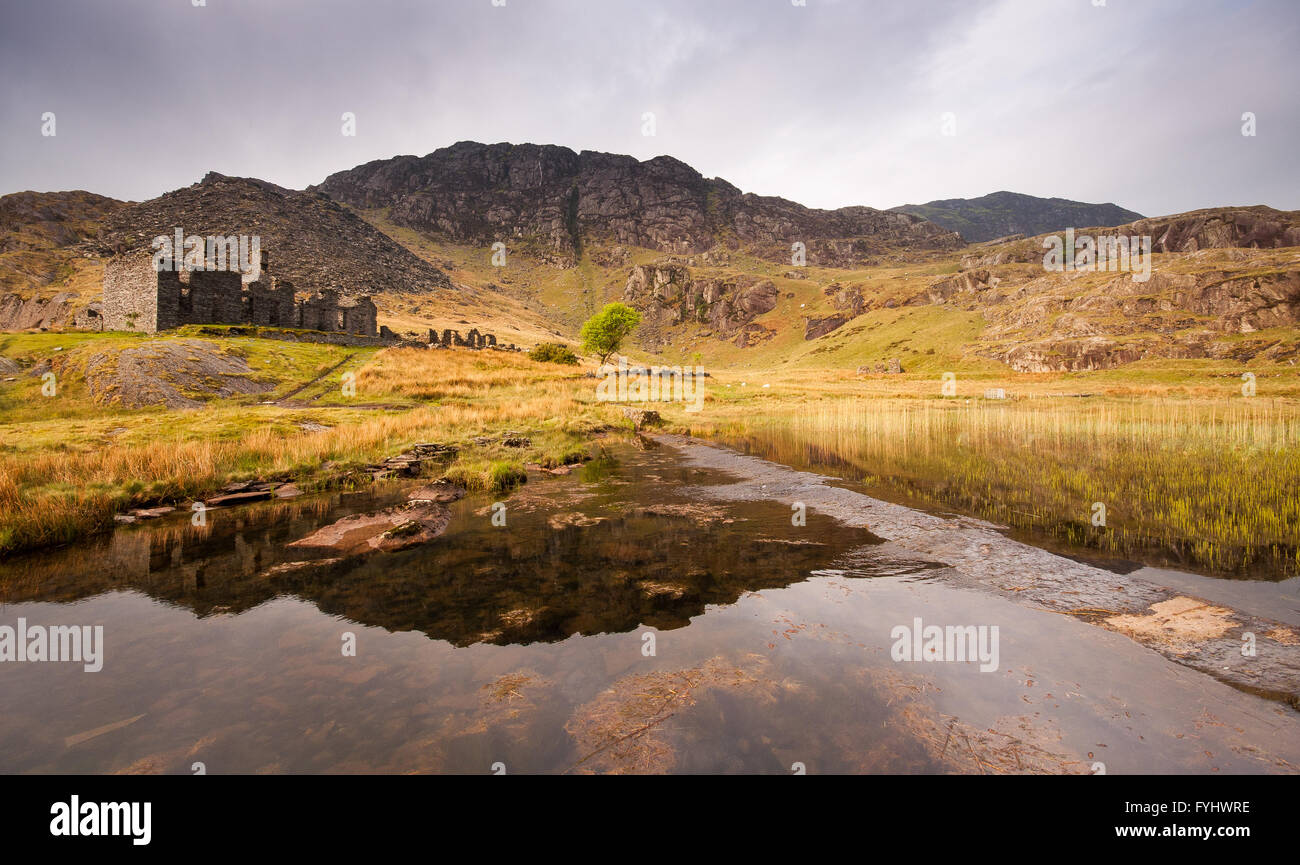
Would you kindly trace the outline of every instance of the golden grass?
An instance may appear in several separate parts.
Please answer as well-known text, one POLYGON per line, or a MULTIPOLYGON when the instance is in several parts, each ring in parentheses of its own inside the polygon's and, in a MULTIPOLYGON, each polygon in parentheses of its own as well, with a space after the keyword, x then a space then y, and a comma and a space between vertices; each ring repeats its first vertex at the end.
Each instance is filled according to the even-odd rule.
POLYGON ((559 382, 581 382, 581 372, 574 369, 563 370, 530 360, 522 353, 492 351, 484 352, 398 348, 383 352, 357 374, 357 393, 376 398, 402 398, 422 400, 467 399, 488 398, 494 400, 531 399, 559 382))
POLYGON ((1014 527, 1048 533, 1072 545, 1091 546, 1118 553, 1162 551, 1172 559, 1222 572, 1242 571, 1258 565, 1295 573, 1300 564, 1300 409, 1292 401, 1241 398, 1199 401, 1151 398, 1126 400, 941 401, 937 400, 836 399, 803 405, 796 411, 775 411, 707 423, 692 430, 749 443, 778 461, 819 466, 927 500, 956 507, 1014 527), (1105 505, 1105 527, 1092 525, 1095 502, 1105 505))
MULTIPOLYGON (((678 404, 655 404, 675 429, 747 443, 782 462, 823 467, 927 503, 947 505, 1066 542, 1150 558, 1152 549, 1191 565, 1227 572, 1263 567, 1290 572, 1299 570, 1300 404, 1290 397, 1290 373, 1261 377, 1259 397, 1228 396, 1241 387, 1236 375, 1215 365, 1135 376, 1036 374, 999 381, 962 375, 956 399, 939 399, 937 377, 857 376, 846 370, 730 373, 708 381, 703 413, 690 415, 678 404), (1004 401, 972 399, 994 383, 1028 398, 1004 401), (1093 502, 1107 506, 1107 526, 1092 526, 1093 502), (1052 395, 1081 390, 1098 394, 1085 400, 1052 395)), ((14 407, 26 401, 42 407, 12 412, 0 426, 0 553, 61 543, 112 525, 113 513, 134 505, 197 499, 231 480, 290 476, 309 485, 335 482, 350 470, 428 440, 457 445, 462 451, 448 472, 473 489, 502 490, 517 482, 525 462, 551 466, 581 460, 591 432, 626 425, 619 408, 595 402, 595 381, 574 368, 535 363, 520 353, 400 349, 376 352, 356 371, 356 395, 344 396, 334 374, 298 396, 302 406, 251 405, 220 399, 201 411, 123 410, 93 404, 70 372, 56 406, 25 395, 31 382, 13 383, 4 396, 14 407), (506 448, 499 439, 509 430, 532 439, 526 448, 506 448), (305 420, 331 427, 314 433, 300 429, 305 420)), ((286 392, 332 363, 335 356, 287 356, 277 347, 234 338, 220 341, 284 377, 276 391, 286 392)))
POLYGON ((521 464, 515 460, 459 459, 448 468, 444 477, 470 491, 479 491, 502 492, 507 491, 527 481, 527 473, 521 464))
MULTIPOLYGON (((356 404, 393 396, 440 403, 360 415, 344 403, 313 408, 312 416, 347 421, 322 431, 309 432, 281 419, 291 411, 273 406, 228 407, 213 414, 178 411, 121 413, 122 422, 176 431, 105 446, 93 431, 88 442, 62 441, 33 449, 8 449, 0 454, 0 553, 63 543, 112 525, 113 513, 138 504, 195 499, 234 479, 292 477, 308 483, 328 481, 349 469, 395 454, 420 441, 446 442, 480 454, 460 469, 474 488, 501 489, 517 481, 522 458, 552 465, 571 460, 591 431, 605 428, 612 417, 594 399, 594 385, 571 373, 505 353, 400 349, 378 353, 357 375, 356 404), (474 440, 508 430, 524 431, 533 441, 533 447, 503 457, 498 446, 479 446, 474 440), (241 424, 219 436, 202 434, 205 416, 216 422, 232 413, 241 424)), ((8 432, 20 436, 24 424, 14 424, 8 432)))

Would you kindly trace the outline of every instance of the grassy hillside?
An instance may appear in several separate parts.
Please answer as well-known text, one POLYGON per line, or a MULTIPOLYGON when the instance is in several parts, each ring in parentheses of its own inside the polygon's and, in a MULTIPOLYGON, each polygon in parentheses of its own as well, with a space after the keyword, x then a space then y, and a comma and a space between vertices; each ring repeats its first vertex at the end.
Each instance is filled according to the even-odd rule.
POLYGON ((1073 363, 1103 367, 1077 373, 1095 376, 1082 389, 1183 385, 1193 390, 1209 388, 1215 379, 1238 379, 1244 371, 1291 385, 1300 351, 1300 330, 1293 325, 1249 326, 1245 323, 1272 315, 1267 298, 1237 326, 1228 327, 1211 304, 1203 313, 1188 310, 1191 294, 1221 292, 1227 305, 1261 280, 1295 280, 1300 273, 1300 254, 1292 248, 1269 250, 1220 249, 1154 255, 1151 281, 1135 284, 1123 273, 1044 273, 1040 250, 1022 250, 1028 241, 979 251, 900 253, 880 257, 872 266, 850 269, 809 266, 799 268, 730 250, 721 264, 705 256, 667 256, 651 250, 600 245, 587 248, 576 267, 560 268, 524 251, 508 250, 506 267, 493 267, 490 249, 439 244, 409 229, 394 228, 375 210, 364 216, 422 257, 448 270, 461 290, 457 307, 383 305, 391 320, 398 312, 414 325, 426 319, 442 327, 475 320, 524 340, 575 341, 581 322, 606 302, 622 299, 633 267, 671 261, 685 266, 696 283, 767 279, 776 287, 776 306, 752 319, 764 337, 743 348, 705 323, 689 321, 634 335, 626 351, 635 360, 676 364, 698 364, 714 371, 778 375, 806 370, 851 375, 899 360, 905 375, 884 377, 900 389, 910 380, 936 381, 945 371, 982 379, 999 379, 1019 391, 1025 379, 1007 364, 1032 345, 1034 364, 1060 367, 1053 378, 1069 380, 1073 363), (835 292, 844 288, 861 293, 863 310, 823 336, 805 339, 806 323, 842 313, 835 292), (936 290, 945 280, 985 279, 973 290, 936 290), (1071 360, 1070 354, 1096 350, 1098 361, 1071 360), (1087 341, 1100 335, 1100 349, 1087 341))

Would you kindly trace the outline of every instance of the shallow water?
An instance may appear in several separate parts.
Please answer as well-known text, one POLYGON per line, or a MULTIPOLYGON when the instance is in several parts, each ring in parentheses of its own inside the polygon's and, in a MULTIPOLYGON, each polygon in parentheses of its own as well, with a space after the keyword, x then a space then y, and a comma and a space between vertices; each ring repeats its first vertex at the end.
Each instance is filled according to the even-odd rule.
POLYGON ((315 566, 276 567, 304 559, 284 544, 342 516, 400 502, 413 483, 210 512, 207 527, 195 529, 186 518, 126 528, 93 544, 0 564, 0 625, 103 625, 104 669, 91 673, 72 663, 0 663, 0 771, 7 772, 274 772, 830 772, 1087 772, 1103 757, 1110 771, 1283 771, 1300 757, 1294 713, 1230 688, 1081 622, 947 585, 934 563, 911 558, 867 532, 811 512, 796 526, 789 507, 773 501, 703 502, 695 489, 729 482, 723 472, 690 468, 672 448, 609 445, 609 455, 564 478, 538 477, 505 500, 506 526, 492 525, 492 498, 474 495, 455 503, 447 533, 423 547, 315 566), (891 629, 918 616, 939 623, 998 623, 1003 635, 998 669, 982 674, 974 663, 897 663, 890 657, 891 629), (342 653, 346 634, 355 636, 356 656, 342 653))

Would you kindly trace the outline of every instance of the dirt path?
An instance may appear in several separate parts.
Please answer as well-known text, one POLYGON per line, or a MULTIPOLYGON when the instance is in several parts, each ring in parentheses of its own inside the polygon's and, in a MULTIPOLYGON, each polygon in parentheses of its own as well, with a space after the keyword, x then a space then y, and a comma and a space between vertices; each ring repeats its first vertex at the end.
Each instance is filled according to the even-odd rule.
POLYGON ((295 403, 289 402, 293 397, 323 380, 353 359, 358 353, 354 352, 347 355, 337 363, 331 366, 312 379, 291 391, 273 403, 277 406, 287 407, 304 405, 315 400, 306 400, 295 403))
POLYGON ((830 485, 836 479, 794 469, 684 437, 664 435, 654 439, 681 451, 689 465, 724 471, 737 477, 737 483, 696 488, 702 497, 717 500, 771 500, 805 507, 868 530, 903 550, 947 566, 936 574, 947 583, 996 594, 1022 605, 1067 615, 1124 635, 1178 663, 1200 671, 1241 690, 1300 707, 1300 635, 1293 627, 1157 584, 1077 562, 1009 538, 994 524, 967 517, 941 517, 875 499, 858 492, 830 485))

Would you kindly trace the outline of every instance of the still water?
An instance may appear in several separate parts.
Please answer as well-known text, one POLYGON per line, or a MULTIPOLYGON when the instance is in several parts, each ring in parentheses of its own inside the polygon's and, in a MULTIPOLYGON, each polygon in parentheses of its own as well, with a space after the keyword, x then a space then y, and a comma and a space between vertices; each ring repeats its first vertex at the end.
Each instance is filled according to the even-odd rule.
POLYGON ((1296 727, 1277 724, 1277 709, 1085 624, 947 587, 937 566, 903 556, 867 532, 809 511, 804 526, 779 502, 713 502, 698 489, 729 482, 726 473, 687 467, 672 448, 607 444, 604 456, 565 477, 538 476, 504 500, 506 525, 493 525, 493 497, 473 495, 454 503, 446 534, 418 548, 339 560, 322 553, 312 560, 284 544, 346 515, 402 502, 413 483, 213 511, 200 529, 187 516, 130 527, 78 547, 0 562, 0 625, 102 625, 104 668, 92 673, 73 663, 0 663, 0 772, 316 773, 321 772, 1086 772, 1102 751, 1116 764, 1144 771, 1277 771, 1271 736, 1285 742, 1296 727), (891 628, 916 616, 1003 623, 1002 668, 984 675, 973 664, 901 665, 890 658, 891 628), (1206 711, 1234 714, 1238 724, 1211 742, 1183 736, 1206 711), (1116 699, 1148 701, 1119 713, 1116 699), (1081 668, 1077 652, 1092 647, 1095 656, 1081 668))

